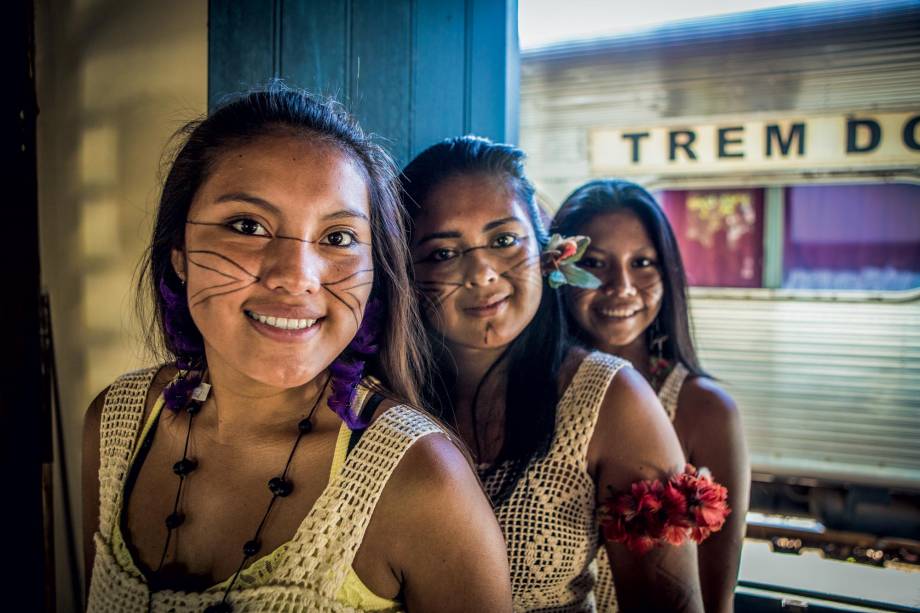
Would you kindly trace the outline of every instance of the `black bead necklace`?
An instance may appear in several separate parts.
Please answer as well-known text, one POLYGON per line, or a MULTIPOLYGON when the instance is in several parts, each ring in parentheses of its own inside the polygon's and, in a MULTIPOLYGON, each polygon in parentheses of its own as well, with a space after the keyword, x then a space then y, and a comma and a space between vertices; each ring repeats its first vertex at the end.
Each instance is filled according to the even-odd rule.
MULTIPOLYGON (((261 548, 260 536, 270 512, 278 498, 288 497, 293 491, 294 485, 287 475, 294 454, 303 436, 310 433, 313 428, 312 418, 330 382, 331 375, 326 380, 307 416, 299 421, 297 425, 298 432, 282 473, 268 480, 268 488, 271 493, 271 498, 253 537, 244 543, 242 550, 243 558, 224 591, 220 601, 205 608, 204 613, 230 613, 234 609, 227 598, 248 560, 257 554, 261 548)), ((184 408, 189 416, 182 458, 173 465, 173 471, 179 479, 173 510, 166 518, 167 535, 159 563, 152 574, 157 575, 164 565, 173 533, 185 522, 185 515, 180 509, 180 500, 186 477, 198 467, 198 461, 188 457, 189 442, 194 418, 200 411, 210 392, 210 385, 202 382, 193 391, 184 408)))

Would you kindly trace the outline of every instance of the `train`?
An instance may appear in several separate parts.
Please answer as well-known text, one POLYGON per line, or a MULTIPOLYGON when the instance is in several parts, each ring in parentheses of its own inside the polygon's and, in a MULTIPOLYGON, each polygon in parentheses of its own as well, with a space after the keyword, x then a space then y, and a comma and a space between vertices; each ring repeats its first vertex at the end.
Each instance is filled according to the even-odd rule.
POLYGON ((920 540, 920 26, 920 2, 843 1, 795 5, 678 22, 604 38, 566 42, 521 52, 520 144, 529 156, 528 169, 544 205, 553 210, 578 185, 598 177, 619 177, 639 182, 657 196, 678 234, 690 283, 691 318, 702 364, 735 398, 743 414, 753 470, 752 509, 810 515, 830 528, 920 540))

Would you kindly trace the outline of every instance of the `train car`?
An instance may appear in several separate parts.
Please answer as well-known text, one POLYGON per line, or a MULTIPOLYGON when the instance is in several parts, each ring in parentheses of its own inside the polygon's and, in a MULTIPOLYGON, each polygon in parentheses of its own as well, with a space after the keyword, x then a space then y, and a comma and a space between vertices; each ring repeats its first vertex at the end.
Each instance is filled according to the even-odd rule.
POLYGON ((631 179, 654 191, 678 233, 691 285, 691 314, 703 365, 730 391, 743 411, 754 473, 753 509, 812 515, 830 528, 917 539, 920 531, 920 204, 920 3, 898 2, 823 2, 686 21, 609 38, 574 42, 524 51, 521 58, 520 144, 529 154, 529 169, 545 202, 553 209, 576 187, 591 178, 615 176, 631 179))

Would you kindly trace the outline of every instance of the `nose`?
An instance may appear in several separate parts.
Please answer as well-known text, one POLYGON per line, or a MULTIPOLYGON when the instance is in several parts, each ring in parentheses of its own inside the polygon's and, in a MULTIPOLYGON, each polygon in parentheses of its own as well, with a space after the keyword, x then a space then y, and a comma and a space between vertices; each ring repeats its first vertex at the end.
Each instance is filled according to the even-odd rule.
POLYGON ((499 273, 495 270, 491 258, 487 256, 488 249, 475 249, 465 253, 462 257, 465 261, 465 285, 468 287, 480 287, 489 285, 497 281, 499 277, 499 273))
POLYGON ((637 294, 637 289, 632 280, 629 268, 625 265, 611 266, 601 288, 604 294, 612 296, 623 297, 630 297, 637 294))
POLYGON ((262 283, 272 291, 280 290, 293 295, 318 292, 321 286, 320 282, 323 263, 321 258, 311 243, 299 239, 275 237, 263 265, 262 276, 262 283))

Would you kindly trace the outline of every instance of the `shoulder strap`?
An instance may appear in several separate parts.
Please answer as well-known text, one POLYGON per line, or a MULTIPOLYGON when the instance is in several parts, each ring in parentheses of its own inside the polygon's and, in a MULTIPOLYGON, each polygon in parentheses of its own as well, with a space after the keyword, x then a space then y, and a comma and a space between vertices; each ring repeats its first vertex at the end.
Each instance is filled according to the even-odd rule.
POLYGON ((321 592, 333 596, 343 583, 364 535, 382 491, 397 466, 410 447, 423 436, 444 431, 433 420, 419 411, 403 405, 398 405, 390 408, 365 430, 346 460, 342 469, 329 485, 328 496, 322 496, 315 509, 317 521, 310 525, 303 525, 292 542, 283 565, 275 574, 295 583, 317 581, 321 592))
POLYGON ((102 411, 100 427, 99 512, 101 534, 109 538, 120 506, 124 482, 128 471, 131 456, 146 404, 147 394, 152 380, 159 368, 154 367, 122 375, 110 387, 106 395, 102 411))
MULTIPOLYGON (((377 408, 383 400, 384 396, 378 393, 373 393, 363 406, 359 414, 360 419, 362 423, 369 423, 373 416, 377 408)), ((349 440, 346 455, 350 454, 368 428, 357 429, 352 431, 349 440)))
POLYGON ((625 366, 629 366, 629 362, 618 357, 597 351, 585 357, 565 391, 557 408, 555 441, 551 453, 562 453, 577 458, 578 462, 586 464, 588 447, 592 437, 603 401, 610 384, 617 372, 625 366))
POLYGON ((679 395, 682 387, 689 373, 688 369, 679 361, 668 375, 657 394, 659 399, 669 418, 673 422, 676 417, 679 395))

